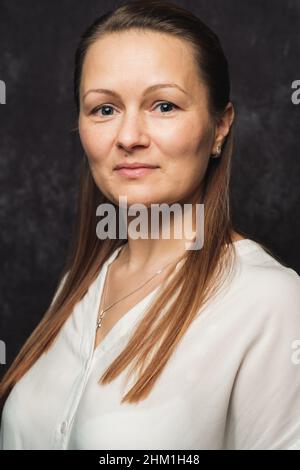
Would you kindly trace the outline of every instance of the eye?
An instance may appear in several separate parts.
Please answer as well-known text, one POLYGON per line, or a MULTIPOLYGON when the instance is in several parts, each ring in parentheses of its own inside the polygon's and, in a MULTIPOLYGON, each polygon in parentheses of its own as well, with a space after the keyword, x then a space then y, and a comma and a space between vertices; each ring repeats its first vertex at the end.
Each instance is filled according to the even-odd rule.
MULTIPOLYGON (((93 115, 97 114, 100 109, 104 109, 105 110, 105 114, 101 114, 101 116, 105 117, 106 116, 110 116, 113 114, 107 114, 108 111, 115 108, 111 105, 105 104, 104 105, 98 106, 94 108, 91 112, 92 116, 93 115)), ((165 108, 167 107, 167 108, 171 106, 172 107, 176 109, 178 109, 178 106, 171 102, 166 101, 164 102, 162 101, 157 104, 155 108, 158 106, 164 106, 164 111, 169 112, 171 111, 165 108)), ((165 114, 165 113, 166 112, 162 113, 165 114)))
POLYGON ((104 110, 105 108, 105 114, 102 114, 102 116, 108 116, 112 114, 106 114, 106 111, 110 109, 113 109, 113 107, 109 105, 105 104, 104 105, 98 106, 91 111, 91 114, 95 115, 99 110, 103 108, 104 110))
MULTIPOLYGON (((178 106, 170 102, 166 101, 164 102, 162 102, 158 103, 156 107, 159 106, 163 106, 164 104, 164 108, 163 109, 168 112, 169 112, 169 110, 165 108, 170 106, 176 108, 174 109, 178 109, 178 106)), ((164 112, 163 114, 165 114, 164 112)))

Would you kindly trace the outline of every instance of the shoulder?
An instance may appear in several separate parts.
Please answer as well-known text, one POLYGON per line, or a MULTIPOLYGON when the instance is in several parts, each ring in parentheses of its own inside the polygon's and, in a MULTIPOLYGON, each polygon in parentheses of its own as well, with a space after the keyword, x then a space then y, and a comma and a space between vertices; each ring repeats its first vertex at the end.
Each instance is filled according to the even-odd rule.
POLYGON ((284 315, 285 319, 289 315, 293 315, 299 323, 300 317, 300 276, 295 270, 282 264, 270 254, 260 245, 254 241, 248 245, 248 250, 236 250, 235 278, 234 287, 236 294, 245 300, 250 305, 255 305, 258 310, 263 310, 272 314, 272 316, 280 316, 284 315))
POLYGON ((255 289, 260 289, 263 291, 271 289, 275 295, 275 287, 279 287, 289 290, 291 289, 299 292, 300 277, 298 273, 293 269, 284 265, 264 249, 265 248, 258 243, 251 240, 246 240, 250 243, 236 247, 236 266, 238 273, 243 281, 252 281, 248 288, 255 285, 255 289))

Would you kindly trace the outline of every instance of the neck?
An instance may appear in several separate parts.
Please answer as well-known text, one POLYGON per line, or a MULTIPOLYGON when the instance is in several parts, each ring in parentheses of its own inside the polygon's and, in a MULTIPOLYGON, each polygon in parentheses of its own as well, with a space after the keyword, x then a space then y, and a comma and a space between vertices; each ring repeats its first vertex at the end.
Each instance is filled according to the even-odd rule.
POLYGON ((127 225, 128 229, 127 236, 127 242, 118 258, 118 264, 123 266, 129 273, 151 271, 158 269, 173 261, 176 262, 186 253, 188 246, 194 243, 197 238, 197 234, 196 227, 198 230, 201 223, 199 214, 196 210, 196 205, 191 205, 180 212, 170 213, 170 217, 166 217, 164 227, 160 224, 155 237, 151 236, 151 214, 148 210, 148 218, 147 231, 144 226, 142 230, 138 229, 143 233, 143 238, 133 238, 130 234, 130 224, 133 218, 128 217, 127 225), (174 231, 177 226, 177 233, 174 231))

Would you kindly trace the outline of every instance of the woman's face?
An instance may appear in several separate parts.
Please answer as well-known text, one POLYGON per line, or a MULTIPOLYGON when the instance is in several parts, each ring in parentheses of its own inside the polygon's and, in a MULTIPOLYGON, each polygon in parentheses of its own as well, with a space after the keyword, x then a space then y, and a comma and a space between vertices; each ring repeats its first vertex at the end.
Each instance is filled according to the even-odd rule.
POLYGON ((214 127, 208 112, 207 93, 205 86, 199 79, 189 44, 182 40, 163 33, 130 31, 110 34, 98 40, 89 48, 83 65, 80 94, 79 132, 83 148, 87 156, 95 183, 108 199, 118 204, 120 196, 126 196, 128 205, 142 203, 148 206, 153 203, 189 202, 199 187, 205 173, 214 142, 214 127), (141 176, 125 175, 115 169, 115 165, 134 162, 145 163, 158 167, 141 176), (179 88, 172 86, 159 86, 159 84, 176 84, 179 88), (105 92, 99 89, 111 90, 105 92))

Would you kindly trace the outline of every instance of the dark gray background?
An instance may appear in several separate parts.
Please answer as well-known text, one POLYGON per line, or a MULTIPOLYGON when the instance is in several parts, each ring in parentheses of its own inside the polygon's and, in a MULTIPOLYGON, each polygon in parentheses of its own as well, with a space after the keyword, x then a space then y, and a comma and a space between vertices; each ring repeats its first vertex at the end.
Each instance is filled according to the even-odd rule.
MULTIPOLYGON (((79 178, 79 165, 82 154, 79 138, 71 129, 75 124, 75 107, 73 103, 73 56, 81 33, 98 16, 119 2, 67 0, 54 1, 22 0, 1 0, 0 5, 0 78, 7 83, 7 103, 0 106, 0 169, 1 187, 0 202, 1 224, 0 339, 6 342, 8 366, 49 305, 64 261, 75 213, 75 204, 79 178)), ((173 2, 188 8, 201 17, 219 36, 229 61, 232 83, 232 97, 236 112, 236 142, 234 155, 231 193, 234 218, 238 228, 266 245, 287 264, 300 273, 300 249, 299 198, 300 166, 299 158, 300 134, 300 105, 294 105, 291 100, 291 83, 300 77, 300 0, 203 0, 173 2)), ((7 367, 0 364, 0 374, 7 367)))

